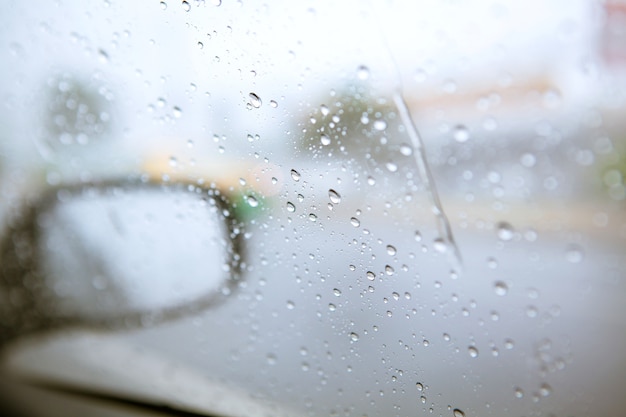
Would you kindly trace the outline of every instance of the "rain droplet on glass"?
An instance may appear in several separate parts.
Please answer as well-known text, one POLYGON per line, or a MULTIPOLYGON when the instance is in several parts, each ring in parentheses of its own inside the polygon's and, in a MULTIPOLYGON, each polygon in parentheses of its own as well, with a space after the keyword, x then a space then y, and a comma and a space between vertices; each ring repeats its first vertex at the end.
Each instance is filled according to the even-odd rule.
POLYGON ((338 204, 341 202, 341 198, 340 194, 336 191, 332 189, 329 189, 328 193, 330 201, 334 204, 338 204))
POLYGON ((454 417, 465 417, 465 413, 461 410, 459 409, 454 409, 453 412, 454 417))
POLYGON ((576 244, 572 244, 567 247, 566 252, 566 258, 568 262, 573 263, 579 263, 583 260, 584 256, 584 252, 581 246, 580 246, 576 244))
POLYGON ((261 99, 256 93, 252 92, 248 94, 250 95, 249 96, 251 105, 255 108, 260 108, 262 104, 262 100, 261 99))
POLYGON ((357 68, 357 78, 360 80, 366 80, 368 79, 370 74, 369 69, 369 68, 363 65, 362 65, 357 68))
POLYGON ((250 207, 256 207, 259 205, 259 201, 253 196, 249 195, 246 197, 246 201, 250 207))
POLYGON ((469 130, 463 125, 457 125, 454 129, 453 134, 454 138, 457 142, 462 143, 467 142, 470 138, 469 130))
POLYGON ((298 172, 294 169, 292 169, 291 172, 291 176, 294 181, 299 181, 301 177, 300 173, 298 172))
POLYGON ((373 125, 375 130, 381 131, 385 130, 387 126, 387 123, 383 120, 379 120, 376 120, 373 125))
POLYGON ((472 346, 471 345, 468 349, 468 354, 469 352, 470 357, 475 358, 479 355, 478 349, 476 347, 472 346))
POLYGON ((508 286, 502 281, 496 281, 494 285, 494 290, 497 295, 503 296, 507 294, 508 292, 508 286))
POLYGON ((505 222, 499 222, 496 226, 497 234, 498 238, 503 241, 509 241, 513 238, 514 234, 514 230, 513 228, 509 223, 505 222))

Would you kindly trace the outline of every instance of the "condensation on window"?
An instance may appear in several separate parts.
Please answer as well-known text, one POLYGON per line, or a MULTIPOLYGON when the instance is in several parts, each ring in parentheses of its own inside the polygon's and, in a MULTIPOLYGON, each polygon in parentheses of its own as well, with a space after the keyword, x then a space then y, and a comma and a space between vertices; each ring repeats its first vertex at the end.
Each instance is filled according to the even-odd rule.
POLYGON ((0 104, 0 218, 0 321, 3 376, 1 406, 19 415, 134 415, 119 406, 131 404, 139 411, 165 405, 169 411, 228 416, 472 416, 619 415, 626 406, 622 393, 626 367, 625 279, 626 199, 626 5, 623 1, 491 2, 268 2, 187 0, 136 3, 98 0, 79 4, 9 4, 0 15, 0 104))

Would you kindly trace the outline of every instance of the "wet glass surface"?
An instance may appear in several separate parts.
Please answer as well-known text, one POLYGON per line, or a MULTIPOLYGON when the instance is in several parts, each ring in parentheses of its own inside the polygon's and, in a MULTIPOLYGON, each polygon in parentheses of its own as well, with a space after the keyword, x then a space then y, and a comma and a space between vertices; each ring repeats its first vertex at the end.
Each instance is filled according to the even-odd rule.
POLYGON ((532 2, 519 5, 487 2, 255 2, 219 1, 143 2, 92 1, 84 4, 6 5, 0 15, 0 146, 1 238, 2 406, 18 415, 171 415, 277 416, 282 415, 617 416, 626 405, 621 393, 626 372, 625 272, 626 126, 622 116, 626 107, 626 5, 618 1, 532 2), (207 295, 221 301, 193 304, 207 295))

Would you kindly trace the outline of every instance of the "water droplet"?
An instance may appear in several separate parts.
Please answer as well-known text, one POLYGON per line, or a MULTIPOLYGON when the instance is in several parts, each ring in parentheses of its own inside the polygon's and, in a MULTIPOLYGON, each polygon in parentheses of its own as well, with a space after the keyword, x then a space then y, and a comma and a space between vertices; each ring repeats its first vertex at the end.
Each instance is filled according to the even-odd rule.
POLYGON ((406 144, 402 144, 401 146, 400 144, 400 151, 402 155, 407 156, 408 156, 412 155, 413 151, 410 145, 406 144))
POLYGON ((469 130, 463 125, 458 125, 454 128, 453 135, 455 140, 460 143, 463 143, 469 140, 470 138, 469 130))
POLYGON ((326 105, 322 104, 320 107, 321 114, 324 116, 327 116, 329 113, 329 109, 326 105))
POLYGON ((388 265, 386 265, 385 268, 385 273, 390 276, 394 274, 395 272, 394 268, 392 266, 388 265))
POLYGON ((375 185, 376 181, 374 177, 369 176, 367 179, 367 181, 368 185, 372 186, 375 185))
POLYGON ((514 390, 514 394, 516 398, 523 398, 524 394, 523 390, 521 388, 517 387, 514 390))
POLYGON ((105 63, 109 62, 109 57, 106 51, 105 51, 101 49, 98 52, 98 57, 101 63, 105 63))
POLYGON ((335 311, 336 309, 336 308, 335 304, 331 303, 330 302, 328 306, 330 311, 335 311))
POLYGON ((250 207, 256 207, 259 205, 259 201, 253 196, 252 195, 248 195, 245 199, 246 201, 250 207))
POLYGON ((494 289, 496 294, 502 296, 506 295, 508 291, 508 287, 505 283, 501 281, 497 281, 494 285, 494 289))
POLYGON ((274 100, 270 100, 269 105, 273 108, 277 108, 278 106, 278 105, 277 101, 274 100))
POLYGON ((439 238, 437 239, 435 239, 434 242, 433 246, 435 251, 439 253, 445 253, 447 249, 447 247, 446 243, 443 239, 439 238))
POLYGON ((271 353, 266 356, 267 363, 270 365, 275 365, 277 361, 277 359, 275 355, 271 353))
POLYGON ((341 296, 342 292, 338 288, 334 288, 333 290, 333 294, 338 297, 341 296))
POLYGON ((301 177, 300 173, 298 172, 294 169, 292 169, 291 172, 291 176, 294 181, 299 181, 301 177))
POLYGON ((191 6, 187 1, 183 1, 182 3, 182 7, 185 12, 189 12, 191 8, 191 6))
POLYGON ((387 170, 391 172, 396 172, 398 169, 398 165, 395 163, 391 161, 390 161, 388 162, 387 162, 385 166, 386 166, 387 170))
POLYGON ((417 390, 419 391, 423 391, 424 388, 422 383, 418 382, 417 381, 416 386, 417 390))
POLYGON ((261 99, 258 95, 253 92, 252 91, 249 95, 251 105, 255 108, 260 108, 262 104, 262 100, 261 99))
POLYGON ((321 144, 325 146, 327 146, 331 144, 331 140, 329 136, 322 134, 320 137, 321 144))
POLYGON ((351 332, 350 335, 350 339, 354 342, 358 341, 359 339, 359 335, 357 333, 353 332, 351 332))
POLYGON ((338 204, 341 202, 341 198, 340 194, 336 191, 330 188, 328 192, 330 200, 333 204, 338 204))
POLYGON ((167 8, 167 3, 162 1, 161 3, 160 1, 160 6, 162 10, 166 10, 167 8))
POLYGON ((546 383, 543 383, 540 387, 539 392, 541 396, 545 397, 549 396, 552 390, 551 386, 546 383))
POLYGON ((376 275, 375 273, 371 271, 367 271, 366 274, 367 279, 371 281, 374 281, 376 277, 376 275))
POLYGON ((204 44, 203 43, 199 41, 198 43, 197 41, 197 45, 199 49, 203 49, 204 48, 204 44))
POLYGON ((470 357, 474 358, 478 357, 479 353, 477 348, 475 346, 471 346, 468 348, 468 352, 470 356, 470 357))
POLYGON ((350 220, 351 225, 355 227, 359 227, 360 226, 360 222, 357 218, 353 217, 350 220))
POLYGON ((363 65, 362 65, 357 68, 357 78, 361 80, 366 80, 369 78, 370 72, 369 73, 369 68, 363 65))
POLYGON ((173 109, 173 114, 175 118, 180 118, 182 115, 182 109, 176 106, 173 109))
POLYGON ((500 240, 504 241, 508 241, 512 239, 514 235, 514 230, 512 226, 508 223, 506 222, 499 222, 496 227, 497 229, 497 235, 500 240))
POLYGON ((534 166, 536 162, 536 158, 533 154, 529 153, 525 153, 521 156, 520 161, 520 163, 525 167, 529 168, 534 166))
POLYGON ((453 412, 454 417, 465 417, 465 413, 461 410, 459 409, 454 409, 453 412))
POLYGON ((388 255, 393 256, 397 253, 397 251, 395 247, 391 245, 387 245, 387 247, 386 247, 388 255))
POLYGON ((290 202, 287 202, 286 207, 288 212, 295 212, 295 208, 296 209, 294 204, 290 202))
POLYGON ((317 220, 317 216, 313 213, 310 213, 309 215, 309 219, 311 222, 315 222, 317 220))
POLYGON ((287 309, 292 310, 295 308, 295 303, 293 301, 289 300, 288 300, 286 304, 287 309))
POLYGON ((381 131, 385 130, 387 127, 387 123, 383 120, 379 120, 376 120, 373 125, 375 130, 381 131))
POLYGON ((504 344, 505 348, 509 350, 513 349, 514 345, 514 344, 513 340, 509 339, 506 339, 504 342, 504 344))
POLYGON ((568 262, 573 263, 579 263, 583 260, 584 256, 584 252, 581 246, 580 246, 576 244, 572 244, 567 247, 566 252, 566 258, 568 262))

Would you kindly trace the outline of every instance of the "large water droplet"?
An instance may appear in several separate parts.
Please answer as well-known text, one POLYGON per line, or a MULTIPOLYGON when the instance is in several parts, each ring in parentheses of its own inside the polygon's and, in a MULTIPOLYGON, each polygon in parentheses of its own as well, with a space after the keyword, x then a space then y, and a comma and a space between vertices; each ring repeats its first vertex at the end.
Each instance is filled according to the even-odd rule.
POLYGON ((357 78, 361 80, 366 80, 369 78, 370 72, 369 73, 369 68, 363 65, 362 65, 357 68, 357 78))
POLYGON ((182 7, 185 12, 189 12, 191 8, 191 6, 188 1, 183 1, 182 3, 182 7))
POLYGON ((463 143, 469 140, 470 138, 469 130, 463 125, 458 125, 454 128, 453 135, 455 140, 460 143, 463 143))
POLYGON ((465 413, 461 410, 459 409, 454 409, 453 412, 454 417, 465 417, 465 413))
POLYGON ((246 201, 250 207, 256 207, 259 205, 259 201, 253 196, 252 195, 248 195, 245 199, 246 201))
POLYGON ((508 223, 506 222, 499 222, 496 226, 497 234, 498 238, 503 241, 507 241, 511 240, 514 236, 514 230, 512 226, 508 223))
POLYGON ((367 271, 366 274, 367 279, 371 281, 374 281, 376 277, 376 275, 375 273, 371 271, 367 271))
POLYGON ((300 173, 298 172, 294 169, 292 169, 291 172, 291 176, 294 181, 299 181, 301 177, 300 173))
POLYGON ((439 238, 437 239, 435 239, 434 242, 433 246, 435 251, 439 253, 445 253, 447 249, 447 247, 446 243, 443 239, 439 238))
POLYGON ((388 162, 387 162, 385 166, 386 166, 387 170, 391 172, 396 172, 398 169, 398 165, 395 163, 391 161, 390 161, 388 162))
POLYGON ((580 246, 576 244, 573 244, 568 246, 566 250, 566 258, 568 262, 573 263, 579 263, 583 260, 584 256, 584 252, 581 246, 580 246))
POLYGON ((478 357, 479 353, 477 348, 475 346, 471 346, 468 348, 468 352, 470 356, 470 357, 474 358, 478 357))
POLYGON ((373 125, 375 130, 381 131, 385 130, 387 126, 387 123, 383 120, 379 120, 376 120, 373 125))
POLYGON ((551 386, 546 383, 543 383, 540 388, 539 392, 541 396, 545 397, 549 396, 552 390, 551 386))
POLYGON ((360 226, 360 222, 356 217, 352 217, 350 220, 351 225, 355 227, 359 227, 360 226))
POLYGON ((417 381, 416 386, 417 390, 419 391, 423 391, 424 388, 422 383, 418 382, 417 381))
POLYGON ((401 154, 405 156, 409 156, 412 155, 413 151, 410 145, 406 144, 401 144, 400 146, 400 150, 401 154))
POLYGON ((508 292, 508 287, 505 283, 501 281, 497 281, 494 285, 494 289, 496 294, 502 296, 506 295, 508 292))
POLYGON ((286 207, 288 212, 295 212, 295 205, 293 203, 289 202, 287 202, 286 207))
POLYGON ((391 245, 387 245, 387 247, 386 247, 388 255, 393 256, 397 253, 397 251, 395 247, 391 245))
POLYGON ((327 146, 331 144, 331 140, 330 137, 324 134, 323 133, 320 137, 321 144, 325 146, 327 146))
POLYGON ((249 96, 251 105, 255 108, 257 108, 261 107, 262 103, 262 101, 261 99, 256 93, 252 92, 248 94, 250 95, 249 96))
POLYGON ((340 194, 336 191, 330 188, 328 192, 330 200, 333 204, 338 204, 341 202, 341 198, 340 194))
POLYGON ((350 339, 354 342, 358 341, 359 339, 359 335, 357 333, 353 332, 351 332, 350 335, 350 339))

